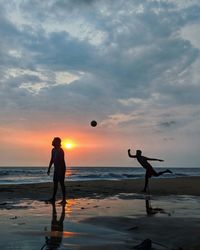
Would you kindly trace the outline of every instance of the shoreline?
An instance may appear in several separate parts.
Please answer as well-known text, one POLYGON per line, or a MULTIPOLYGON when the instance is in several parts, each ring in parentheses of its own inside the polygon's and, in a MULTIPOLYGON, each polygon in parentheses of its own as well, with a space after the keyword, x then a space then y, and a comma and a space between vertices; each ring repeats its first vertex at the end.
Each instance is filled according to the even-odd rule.
MULTIPOLYGON (((111 196, 116 195, 120 193, 142 193, 141 191, 144 185, 144 179, 112 180, 106 180, 84 181, 66 181, 66 198, 74 198, 93 197, 102 198, 111 196)), ((150 194, 157 195, 183 195, 200 196, 200 190, 199 185, 200 181, 200 177, 180 177, 178 178, 168 178, 166 179, 162 178, 158 179, 154 178, 150 179, 150 194)), ((20 184, 0 185, 0 200, 21 199, 26 198, 38 200, 46 199, 51 196, 53 187, 53 182, 49 183, 29 184, 20 184)), ((60 187, 58 193, 58 199, 60 196, 60 187)))

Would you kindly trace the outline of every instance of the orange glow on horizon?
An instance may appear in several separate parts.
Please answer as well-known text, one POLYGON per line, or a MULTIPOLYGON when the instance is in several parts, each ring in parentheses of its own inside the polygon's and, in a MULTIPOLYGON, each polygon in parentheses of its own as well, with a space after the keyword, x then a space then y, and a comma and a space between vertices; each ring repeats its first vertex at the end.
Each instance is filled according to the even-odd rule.
MULTIPOLYGON (((53 138, 57 136, 61 138, 62 142, 62 147, 65 152, 65 158, 67 166, 93 166, 102 164, 105 165, 110 164, 115 164, 113 153, 115 156, 115 151, 119 152, 119 145, 124 148, 121 137, 116 137, 112 134, 109 135, 101 131, 91 129, 91 131, 84 131, 64 128, 59 131, 53 131, 53 129, 45 130, 27 130, 23 128, 16 129, 8 127, 2 135, 1 159, 0 160, 1 165, 6 165, 11 166, 15 165, 32 166, 37 166, 46 165, 51 157, 52 143, 53 138), (11 151, 12 157, 7 153, 11 151), (65 130, 69 131, 66 134, 65 130)), ((66 174, 70 175, 70 171, 66 174)))

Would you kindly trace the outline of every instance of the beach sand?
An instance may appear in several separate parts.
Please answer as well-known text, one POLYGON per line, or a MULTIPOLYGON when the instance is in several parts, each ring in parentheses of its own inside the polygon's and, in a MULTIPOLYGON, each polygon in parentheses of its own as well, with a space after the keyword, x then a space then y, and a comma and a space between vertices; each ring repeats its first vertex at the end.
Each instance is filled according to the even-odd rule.
MULTIPOLYGON (((72 181, 70 182, 66 181, 66 186, 67 198, 94 197, 103 197, 115 195, 119 193, 140 193, 144 186, 144 179, 137 179, 135 180, 106 180, 84 181, 72 181)), ((199 185, 200 181, 200 177, 184 177, 182 178, 169 178, 165 179, 159 178, 152 178, 150 181, 150 193, 156 195, 169 195, 173 194, 178 195, 191 195, 200 196, 200 190, 199 185)), ((0 196, 1 200, 16 198, 20 199, 23 198, 38 199, 36 200, 47 199, 51 195, 53 184, 51 183, 41 183, 39 184, 3 185, 1 185, 0 192, 0 196)))
MULTIPOLYGON (((200 198, 199 177, 183 177, 185 178, 167 179, 152 179, 150 182, 150 194, 144 194, 140 192, 143 188, 144 180, 100 181, 66 182, 67 200, 67 205, 63 208, 58 202, 53 206, 44 201, 50 197, 52 190, 52 183, 39 184, 9 185, 1 186, 0 193, 0 226, 1 230, 0 249, 80 249, 84 250, 97 249, 116 249, 114 250, 132 249, 146 239, 150 239, 152 242, 153 249, 170 249, 177 250, 181 247, 184 249, 195 250, 200 249, 200 198), (51 224, 55 219, 55 210, 57 213, 57 220, 61 223, 51 224), (59 219, 64 215, 63 221, 59 219)), ((58 201, 60 198, 60 191, 58 195, 58 201)))

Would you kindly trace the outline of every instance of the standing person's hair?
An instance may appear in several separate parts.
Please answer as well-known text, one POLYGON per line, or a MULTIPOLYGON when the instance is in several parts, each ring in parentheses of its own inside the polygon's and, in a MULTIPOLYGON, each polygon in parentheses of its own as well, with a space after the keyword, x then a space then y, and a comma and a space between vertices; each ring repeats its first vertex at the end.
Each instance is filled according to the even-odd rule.
POLYGON ((52 145, 54 146, 61 147, 61 139, 59 137, 55 137, 53 140, 52 145))

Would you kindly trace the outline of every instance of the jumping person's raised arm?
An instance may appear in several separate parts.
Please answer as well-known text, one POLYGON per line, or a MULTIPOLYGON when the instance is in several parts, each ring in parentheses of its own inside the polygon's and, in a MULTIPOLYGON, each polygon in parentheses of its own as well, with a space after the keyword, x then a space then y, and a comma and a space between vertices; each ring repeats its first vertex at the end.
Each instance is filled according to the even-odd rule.
POLYGON ((132 150, 128 149, 128 156, 131 158, 136 158, 136 155, 131 155, 130 151, 132 150))
POLYGON ((150 161, 158 161, 162 162, 165 161, 161 159, 151 158, 146 157, 147 160, 150 161))

